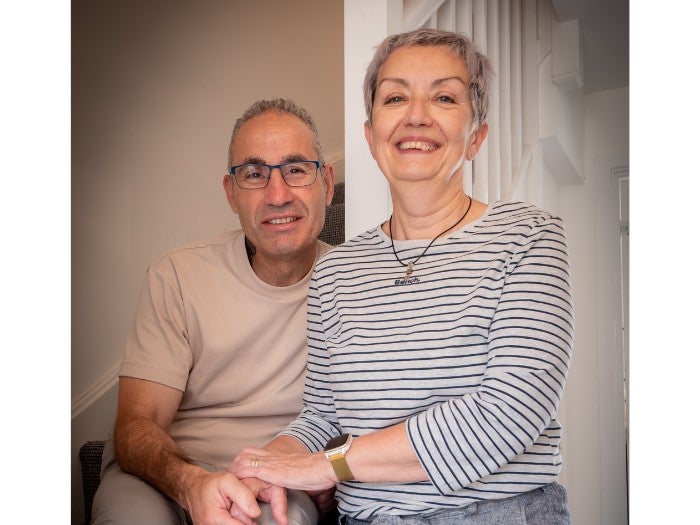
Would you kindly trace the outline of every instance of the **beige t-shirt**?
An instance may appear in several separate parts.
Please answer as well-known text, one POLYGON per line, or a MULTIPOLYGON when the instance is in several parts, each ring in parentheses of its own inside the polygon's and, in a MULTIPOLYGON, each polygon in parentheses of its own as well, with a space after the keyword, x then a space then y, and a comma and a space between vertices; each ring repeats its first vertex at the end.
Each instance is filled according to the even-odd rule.
MULTIPOLYGON (((306 302, 310 273, 296 285, 276 288, 260 280, 251 269, 246 255, 243 231, 237 230, 169 252, 148 268, 145 282, 141 289, 134 325, 127 339, 120 375, 153 381, 181 390, 183 397, 169 433, 188 456, 197 461, 225 468, 236 453, 246 445, 262 446, 272 439, 300 410, 307 358, 306 329, 306 302)), ((317 258, 332 248, 318 241, 317 258)))

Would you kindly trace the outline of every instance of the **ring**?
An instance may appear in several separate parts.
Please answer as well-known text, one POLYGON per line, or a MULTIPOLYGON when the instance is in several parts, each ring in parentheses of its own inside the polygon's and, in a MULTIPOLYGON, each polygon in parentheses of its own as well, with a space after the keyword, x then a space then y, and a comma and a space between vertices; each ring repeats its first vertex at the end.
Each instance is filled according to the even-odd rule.
POLYGON ((251 459, 251 467, 255 467, 259 466, 260 462, 259 458, 255 457, 251 459))

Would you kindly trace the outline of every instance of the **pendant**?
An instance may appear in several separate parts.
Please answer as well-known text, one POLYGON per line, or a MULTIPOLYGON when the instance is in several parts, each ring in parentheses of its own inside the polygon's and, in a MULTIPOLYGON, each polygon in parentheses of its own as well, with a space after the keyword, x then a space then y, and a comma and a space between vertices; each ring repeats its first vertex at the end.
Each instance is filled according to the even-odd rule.
POLYGON ((413 272, 413 262, 409 262, 407 265, 405 276, 406 279, 408 279, 413 272))

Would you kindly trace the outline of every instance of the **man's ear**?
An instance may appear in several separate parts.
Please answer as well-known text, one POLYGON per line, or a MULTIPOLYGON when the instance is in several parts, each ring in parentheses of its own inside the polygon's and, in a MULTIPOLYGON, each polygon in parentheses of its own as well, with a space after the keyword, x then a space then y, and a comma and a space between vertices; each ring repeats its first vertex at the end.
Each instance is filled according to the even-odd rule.
POLYGON ((323 176, 325 181, 326 187, 326 196, 325 198, 326 206, 330 206, 333 197, 334 191, 334 177, 335 179, 334 170, 334 166, 331 164, 326 164, 324 168, 323 176))
POLYGON ((488 133, 488 123, 485 122, 472 134, 470 142, 467 148, 466 155, 467 160, 472 161, 476 156, 482 144, 486 138, 488 133))
POLYGON ((232 210, 236 214, 238 214, 238 209, 233 196, 234 189, 233 186, 235 183, 232 175, 226 174, 223 178, 223 184, 227 199, 232 210))

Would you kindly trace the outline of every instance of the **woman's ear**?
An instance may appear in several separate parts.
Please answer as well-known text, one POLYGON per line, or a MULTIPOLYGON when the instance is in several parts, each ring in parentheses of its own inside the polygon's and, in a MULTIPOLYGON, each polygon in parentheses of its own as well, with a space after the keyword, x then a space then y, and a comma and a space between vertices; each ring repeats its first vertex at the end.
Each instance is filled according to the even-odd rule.
POLYGON ((376 160, 375 152, 373 142, 373 133, 370 121, 366 120, 364 124, 364 130, 365 138, 369 148, 372 157, 376 160))
POLYGON ((467 160, 472 161, 476 156, 483 142, 486 138, 488 133, 488 123, 484 122, 472 135, 468 146, 466 156, 467 160))

